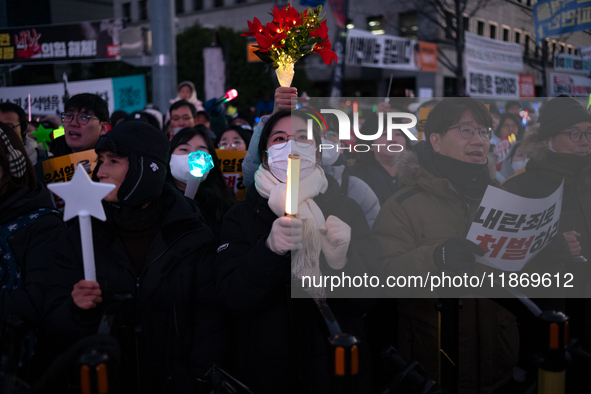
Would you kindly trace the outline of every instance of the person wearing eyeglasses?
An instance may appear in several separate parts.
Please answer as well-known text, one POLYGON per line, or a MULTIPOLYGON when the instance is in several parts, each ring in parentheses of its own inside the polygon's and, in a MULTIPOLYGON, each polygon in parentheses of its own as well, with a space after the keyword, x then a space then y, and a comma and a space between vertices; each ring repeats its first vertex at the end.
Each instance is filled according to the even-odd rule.
POLYGON ((27 133, 29 124, 27 115, 23 109, 18 105, 9 102, 5 102, 0 104, 0 122, 4 123, 15 131, 22 141, 28 156, 34 166, 37 163, 38 159, 43 159, 47 157, 47 153, 43 150, 38 148, 35 140, 27 133))
MULTIPOLYGON (((492 116, 483 104, 471 98, 445 98, 431 110, 425 125, 426 140, 415 144, 414 151, 404 151, 396 157, 395 162, 400 190, 385 202, 372 228, 372 233, 381 246, 380 266, 387 276, 414 275, 439 275, 440 271, 466 272, 476 269, 475 255, 484 255, 484 250, 465 238, 488 185, 498 185, 491 177, 487 163, 492 133, 492 116)), ((510 379, 518 356, 519 344, 518 329, 513 315, 491 300, 484 299, 464 299, 463 307, 459 311, 459 358, 451 361, 459 367, 459 392, 490 393, 510 379)), ((433 298, 399 298, 397 302, 398 316, 398 350, 407 361, 418 361, 425 366, 428 376, 436 380, 439 375, 438 312, 433 298)), ((392 293, 393 298, 401 293, 392 293)))
MULTIPOLYGON (((334 393, 331 357, 332 351, 328 339, 328 332, 313 299, 298 299, 306 294, 316 299, 335 294, 328 288, 320 287, 292 288, 296 295, 289 294, 292 280, 300 283, 302 276, 335 275, 364 275, 365 265, 375 261, 367 223, 359 205, 341 193, 339 184, 319 167, 321 153, 315 149, 321 142, 319 126, 314 123, 312 139, 307 134, 307 120, 312 118, 306 112, 286 109, 277 112, 265 122, 256 153, 261 163, 254 176, 255 183, 247 192, 246 199, 230 209, 224 218, 216 260, 218 295, 222 304, 236 316, 236 377, 256 393, 334 393), (299 153, 301 162, 297 205, 298 215, 286 216, 287 158, 292 153, 299 153)), ((332 309, 342 331, 359 338, 359 375, 352 392, 371 393, 371 370, 367 345, 363 329, 363 316, 374 302, 367 299, 326 299, 332 309)))
POLYGON ((215 144, 218 149, 225 150, 247 150, 248 148, 251 137, 251 133, 246 130, 240 126, 228 126, 227 130, 222 133, 216 140, 215 144))
MULTIPOLYGON (((565 234, 572 256, 591 257, 591 211, 589 207, 591 200, 591 113, 575 99, 570 97, 557 97, 547 102, 540 112, 540 124, 524 137, 522 144, 522 150, 529 159, 523 172, 507 180, 502 186, 508 190, 523 197, 534 198, 547 197, 556 190, 564 179, 564 191, 558 232, 565 234)), ((586 333, 582 327, 591 327, 591 315, 585 316, 579 312, 585 309, 584 300, 567 300, 566 313, 579 321, 571 326, 575 331, 571 335, 583 339, 585 350, 591 350, 591 333, 586 333)), ((565 267, 567 272, 575 271, 575 279, 584 279, 589 273, 584 271, 583 263, 573 262, 565 267)))
MULTIPOLYGON (((65 135, 57 138, 49 144, 49 150, 54 157, 62 156, 93 149, 101 135, 106 134, 109 129, 109 112, 107 102, 101 97, 97 95, 88 93, 83 93, 72 96, 64 105, 65 110, 61 115, 65 135)), ((45 180, 42 162, 40 159, 35 166, 35 171, 38 178, 41 182, 45 184, 45 180)))

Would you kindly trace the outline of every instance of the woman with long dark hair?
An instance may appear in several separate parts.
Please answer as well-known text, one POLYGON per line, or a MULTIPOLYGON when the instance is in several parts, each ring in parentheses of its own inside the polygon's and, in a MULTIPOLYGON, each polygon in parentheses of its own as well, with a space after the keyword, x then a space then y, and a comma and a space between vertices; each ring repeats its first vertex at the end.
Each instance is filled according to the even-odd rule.
POLYGON ((173 185, 180 191, 184 193, 190 175, 188 167, 188 154, 197 151, 202 151, 210 154, 214 161, 215 167, 207 173, 205 178, 201 183, 194 199, 198 206, 206 222, 217 238, 220 232, 222 219, 229 208, 236 203, 235 196, 225 182, 213 143, 206 130, 201 124, 193 128, 186 128, 179 131, 171 141, 170 149, 169 166, 167 181, 173 185))

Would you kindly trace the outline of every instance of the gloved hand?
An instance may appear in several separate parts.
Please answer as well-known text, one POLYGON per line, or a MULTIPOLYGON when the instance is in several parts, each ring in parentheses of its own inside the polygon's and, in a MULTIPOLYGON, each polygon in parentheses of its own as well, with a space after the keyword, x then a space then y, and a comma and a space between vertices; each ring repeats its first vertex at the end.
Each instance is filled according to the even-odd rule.
POLYGON ((302 243, 303 229, 301 220, 284 216, 285 217, 280 217, 273 222, 271 231, 266 241, 266 245, 270 250, 279 255, 284 255, 291 250, 302 249, 302 243))
POLYGON ((351 238, 351 227, 337 217, 331 215, 326 220, 325 224, 319 227, 322 250, 329 266, 334 269, 341 269, 347 264, 347 253, 351 238))
POLYGON ((223 109, 221 105, 215 105, 217 98, 212 98, 204 103, 204 108, 207 113, 213 116, 219 116, 223 113, 223 109))
POLYGON ((441 270, 461 271, 464 272, 473 267, 475 260, 474 254, 482 257, 485 253, 483 249, 471 241, 457 237, 452 237, 442 244, 437 246, 433 254, 435 265, 441 270))

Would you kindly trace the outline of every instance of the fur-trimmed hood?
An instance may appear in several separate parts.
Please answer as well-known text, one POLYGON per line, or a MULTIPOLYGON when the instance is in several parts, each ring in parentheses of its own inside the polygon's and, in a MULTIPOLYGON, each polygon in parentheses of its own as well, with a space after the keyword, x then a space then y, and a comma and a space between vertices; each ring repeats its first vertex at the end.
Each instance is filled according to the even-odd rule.
POLYGON ((531 160, 536 161, 543 161, 549 153, 549 149, 547 144, 541 138, 539 134, 540 126, 538 124, 527 129, 522 142, 522 150, 525 156, 531 160))

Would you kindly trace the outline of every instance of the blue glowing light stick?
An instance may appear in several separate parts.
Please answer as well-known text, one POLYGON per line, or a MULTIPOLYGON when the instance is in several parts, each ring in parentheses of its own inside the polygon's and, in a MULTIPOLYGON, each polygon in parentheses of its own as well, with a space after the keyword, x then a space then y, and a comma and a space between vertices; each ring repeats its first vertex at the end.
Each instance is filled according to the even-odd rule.
POLYGON ((184 195, 190 198, 194 198, 198 189, 200 183, 203 176, 213 168, 214 168, 214 164, 212 156, 208 153, 200 151, 189 153, 189 167, 191 175, 187 184, 184 195))

